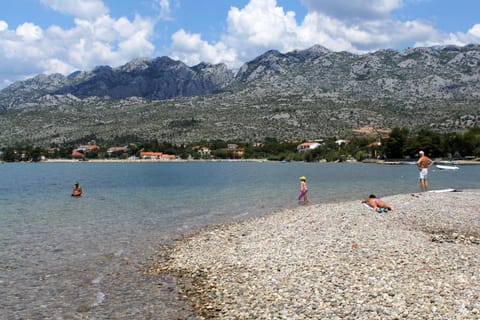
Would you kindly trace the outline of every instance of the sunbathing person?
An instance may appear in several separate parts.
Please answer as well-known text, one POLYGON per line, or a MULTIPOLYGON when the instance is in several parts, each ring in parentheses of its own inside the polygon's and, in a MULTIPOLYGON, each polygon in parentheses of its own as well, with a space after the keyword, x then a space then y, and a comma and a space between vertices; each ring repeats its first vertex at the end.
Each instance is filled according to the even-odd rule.
POLYGON ((378 208, 392 210, 390 211, 395 211, 394 207, 390 205, 389 205, 379 198, 378 199, 375 195, 371 194, 369 197, 361 201, 363 202, 361 203, 365 203, 372 207, 373 211, 376 212, 378 208))

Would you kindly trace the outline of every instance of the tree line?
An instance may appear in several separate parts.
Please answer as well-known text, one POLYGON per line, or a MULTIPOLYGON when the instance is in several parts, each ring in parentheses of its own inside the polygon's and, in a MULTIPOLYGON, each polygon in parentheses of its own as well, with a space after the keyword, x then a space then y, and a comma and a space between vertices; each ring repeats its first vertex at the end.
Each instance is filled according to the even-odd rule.
MULTIPOLYGON (((85 153, 82 159, 125 159, 139 156, 140 151, 155 151, 174 155, 181 159, 264 159, 282 161, 304 161, 308 162, 323 161, 345 161, 353 159, 359 161, 372 158, 381 159, 409 159, 417 157, 419 150, 424 150, 430 157, 449 159, 480 158, 480 128, 474 127, 463 133, 456 132, 442 133, 426 129, 413 133, 406 128, 393 128, 388 137, 379 137, 353 136, 341 142, 334 137, 324 138, 317 149, 299 152, 296 147, 303 141, 279 141, 275 138, 266 138, 260 143, 245 143, 234 141, 217 140, 213 141, 199 141, 198 143, 185 145, 166 142, 160 142, 156 140, 131 143, 126 144, 125 150, 107 154, 107 147, 102 147, 85 153), (208 149, 209 153, 201 152, 200 146, 208 149), (233 144, 237 147, 233 149, 228 146, 233 144)), ((44 159, 70 159, 75 146, 70 145, 59 145, 46 148, 29 145, 19 145, 2 148, 0 158, 4 161, 10 162, 19 161, 40 161, 44 159)))

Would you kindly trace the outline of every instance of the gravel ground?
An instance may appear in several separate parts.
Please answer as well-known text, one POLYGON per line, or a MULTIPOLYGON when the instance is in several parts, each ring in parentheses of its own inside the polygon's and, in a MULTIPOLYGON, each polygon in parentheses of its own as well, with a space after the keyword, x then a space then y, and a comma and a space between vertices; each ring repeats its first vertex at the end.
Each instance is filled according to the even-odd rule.
POLYGON ((232 224, 206 228, 177 241, 174 245, 159 249, 157 258, 147 272, 160 277, 167 274, 177 277, 179 295, 187 299, 196 311, 198 319, 480 319, 480 190, 467 190, 462 192, 420 193, 390 196, 382 199, 396 208, 395 212, 373 213, 356 201, 303 206, 232 224))

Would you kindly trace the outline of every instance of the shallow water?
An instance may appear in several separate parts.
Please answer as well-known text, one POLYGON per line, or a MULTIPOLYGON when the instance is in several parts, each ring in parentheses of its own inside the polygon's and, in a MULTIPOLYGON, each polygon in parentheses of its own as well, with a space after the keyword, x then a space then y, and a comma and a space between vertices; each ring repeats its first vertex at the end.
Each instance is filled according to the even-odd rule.
MULTIPOLYGON (((121 319, 148 318, 167 319, 193 317, 190 308, 175 296, 171 279, 158 279, 143 275, 139 270, 155 252, 159 243, 166 242, 183 233, 204 225, 233 221, 287 207, 297 207, 298 177, 304 175, 308 177, 310 202, 315 203, 360 199, 371 193, 381 196, 398 193, 419 192, 418 170, 412 165, 387 166, 368 164, 343 164, 248 162, 181 162, 177 163, 20 163, 0 165, 0 294, 0 319, 116 318, 121 319), (80 198, 70 198, 71 187, 77 179, 83 185, 84 195, 80 198)), ((480 166, 466 165, 457 171, 442 171, 431 169, 429 176, 431 189, 455 188, 460 189, 480 188, 480 166)))

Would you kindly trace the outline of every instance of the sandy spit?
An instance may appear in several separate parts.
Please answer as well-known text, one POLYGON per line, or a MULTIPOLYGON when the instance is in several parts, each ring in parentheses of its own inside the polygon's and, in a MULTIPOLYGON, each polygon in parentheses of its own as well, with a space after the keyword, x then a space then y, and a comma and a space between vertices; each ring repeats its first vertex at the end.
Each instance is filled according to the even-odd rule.
POLYGON ((176 241, 172 246, 159 248, 157 257, 148 272, 159 276, 172 275, 177 278, 179 294, 189 301, 196 310, 198 319, 480 319, 480 190, 465 190, 460 192, 418 193, 390 196, 382 199, 395 207, 397 211, 385 213, 373 213, 356 201, 305 206, 286 210, 232 224, 206 228, 176 241))

